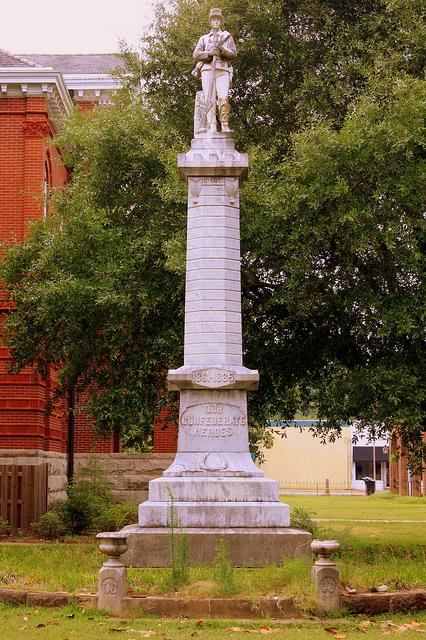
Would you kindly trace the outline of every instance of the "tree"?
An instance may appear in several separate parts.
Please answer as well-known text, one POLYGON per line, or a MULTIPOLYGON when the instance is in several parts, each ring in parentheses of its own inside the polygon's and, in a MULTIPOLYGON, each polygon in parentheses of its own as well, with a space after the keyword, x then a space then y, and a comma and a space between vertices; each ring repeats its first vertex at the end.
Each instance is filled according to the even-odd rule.
MULTIPOLYGON (((261 388, 250 400, 251 419, 259 425, 273 415, 290 420, 301 403, 314 403, 333 437, 342 420, 357 419, 385 430, 398 423, 403 440, 420 458, 424 415, 421 342, 423 325, 422 202, 424 195, 424 143, 421 124, 424 113, 424 24, 421 6, 413 0, 390 0, 266 2, 225 0, 226 27, 236 36, 239 52, 233 99, 237 144, 249 152, 253 169, 242 193, 243 301, 245 364, 261 369, 261 388)), ((60 367, 63 388, 76 381, 93 391, 93 412, 100 427, 149 428, 167 368, 181 364, 186 194, 175 169, 176 153, 189 146, 196 81, 191 77, 191 52, 198 35, 206 29, 207 2, 175 0, 159 6, 153 31, 144 40, 141 61, 126 54, 129 68, 121 104, 110 110, 72 119, 58 142, 63 146, 74 176, 69 192, 56 200, 57 215, 47 226, 37 225, 24 247, 12 247, 3 266, 3 277, 19 306, 7 325, 17 368, 34 361, 42 372, 49 362, 60 367)))
POLYGON ((17 370, 31 362, 42 375, 51 364, 57 367, 59 374, 58 397, 74 386, 90 390, 88 408, 95 418, 99 430, 104 433, 117 426, 132 434, 137 429, 139 442, 148 439, 168 367, 180 361, 181 353, 183 278, 167 265, 167 240, 182 223, 184 210, 167 206, 159 194, 156 182, 167 171, 159 159, 158 144, 150 115, 129 102, 124 101, 114 109, 100 109, 87 116, 75 115, 69 122, 58 142, 64 150, 66 163, 73 169, 74 177, 66 193, 56 195, 54 202, 56 211, 47 222, 34 223, 25 244, 12 246, 2 267, 2 276, 17 306, 17 312, 11 314, 6 326, 17 370))
MULTIPOLYGON (((376 436, 397 426, 404 445, 409 447, 419 462, 424 453, 425 379, 424 335, 425 303, 424 264, 425 236, 424 204, 426 200, 424 120, 426 113, 426 82, 406 76, 378 82, 358 100, 338 131, 322 124, 295 135, 292 153, 266 180, 259 178, 250 187, 250 195, 257 200, 258 189, 262 188, 262 226, 258 220, 259 213, 245 195, 244 219, 245 256, 243 301, 247 322, 245 341, 249 365, 258 365, 264 379, 257 400, 259 409, 283 415, 298 401, 298 394, 316 406, 319 417, 338 430, 342 421, 360 420, 362 426, 372 426, 376 436)), ((270 166, 263 157, 263 176, 270 166)))

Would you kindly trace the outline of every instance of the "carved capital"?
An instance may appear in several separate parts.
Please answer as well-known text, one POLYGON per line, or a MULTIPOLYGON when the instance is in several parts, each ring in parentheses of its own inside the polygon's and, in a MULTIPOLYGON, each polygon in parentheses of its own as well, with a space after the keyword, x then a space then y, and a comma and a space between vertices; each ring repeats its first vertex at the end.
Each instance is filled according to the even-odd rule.
POLYGON ((23 124, 23 128, 25 136, 30 137, 38 137, 43 138, 48 136, 51 134, 51 130, 47 122, 39 121, 34 121, 26 120, 23 124))

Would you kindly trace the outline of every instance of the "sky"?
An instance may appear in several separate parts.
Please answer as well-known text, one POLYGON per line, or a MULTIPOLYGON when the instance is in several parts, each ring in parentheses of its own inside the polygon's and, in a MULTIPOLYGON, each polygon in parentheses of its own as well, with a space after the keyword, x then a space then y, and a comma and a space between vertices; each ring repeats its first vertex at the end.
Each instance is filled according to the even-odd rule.
POLYGON ((152 0, 0 0, 1 7, 0 28, 0 48, 16 54, 23 53, 110 53, 118 51, 118 40, 125 39, 130 45, 137 45, 141 33, 149 24, 152 18, 152 0))

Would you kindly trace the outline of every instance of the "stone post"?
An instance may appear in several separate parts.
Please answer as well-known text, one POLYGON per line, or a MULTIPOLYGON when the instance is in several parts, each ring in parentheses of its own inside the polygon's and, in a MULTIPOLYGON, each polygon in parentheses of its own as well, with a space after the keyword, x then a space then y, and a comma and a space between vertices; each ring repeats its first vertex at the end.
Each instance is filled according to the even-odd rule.
POLYGON ((187 537, 190 564, 213 562, 220 539, 225 539, 230 561, 233 565, 260 566, 273 562, 281 563, 283 558, 310 553, 311 534, 290 529, 289 507, 280 501, 278 481, 264 477, 264 472, 254 464, 249 449, 247 403, 247 391, 257 389, 259 373, 244 366, 242 342, 239 190, 240 182, 246 178, 248 167, 248 154, 237 152, 231 132, 195 133, 189 152, 178 156, 180 176, 188 185, 188 203, 184 359, 183 366, 168 372, 169 389, 180 393, 178 449, 172 465, 158 478, 149 482, 149 499, 140 505, 138 527, 127 528, 129 548, 125 562, 134 566, 163 566, 170 562, 166 536, 170 531, 172 511, 174 522, 187 537))
POLYGON ((335 540, 314 540, 311 544, 312 551, 319 554, 319 558, 315 562, 312 568, 312 580, 315 586, 317 593, 317 606, 318 610, 325 613, 339 610, 340 606, 340 591, 339 570, 335 563, 331 558, 331 555, 340 548, 340 544, 335 540))
POLYGON ((97 534, 97 538, 100 542, 99 549, 109 557, 103 564, 99 572, 98 589, 98 608, 104 610, 113 615, 120 615, 122 608, 122 600, 127 594, 127 569, 119 557, 127 551, 127 536, 122 533, 109 532, 97 534))

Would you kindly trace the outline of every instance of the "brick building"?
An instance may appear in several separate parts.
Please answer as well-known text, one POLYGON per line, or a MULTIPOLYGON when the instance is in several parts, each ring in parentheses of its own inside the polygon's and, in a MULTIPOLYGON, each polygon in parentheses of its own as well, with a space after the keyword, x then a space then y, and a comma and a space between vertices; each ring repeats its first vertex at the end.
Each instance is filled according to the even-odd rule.
MULTIPOLYGON (((59 130, 63 119, 70 115, 74 108, 87 112, 98 106, 109 106, 120 83, 110 75, 111 70, 120 65, 120 58, 111 54, 79 55, 16 55, 0 50, 0 240, 10 243, 23 242, 30 221, 48 216, 48 191, 63 188, 68 179, 67 169, 62 162, 60 149, 52 145, 52 138, 59 130)), ((30 367, 15 375, 8 373, 10 354, 1 342, 1 329, 5 318, 11 309, 11 304, 0 284, 0 464, 36 464, 49 463, 49 479, 51 494, 63 488, 70 462, 69 452, 113 452, 119 450, 119 437, 114 437, 107 441, 96 438, 85 415, 78 407, 80 401, 77 397, 75 414, 69 410, 73 398, 52 413, 45 411, 56 381, 53 369, 46 377, 36 376, 30 367), (74 431, 74 444, 69 437, 74 431)))

